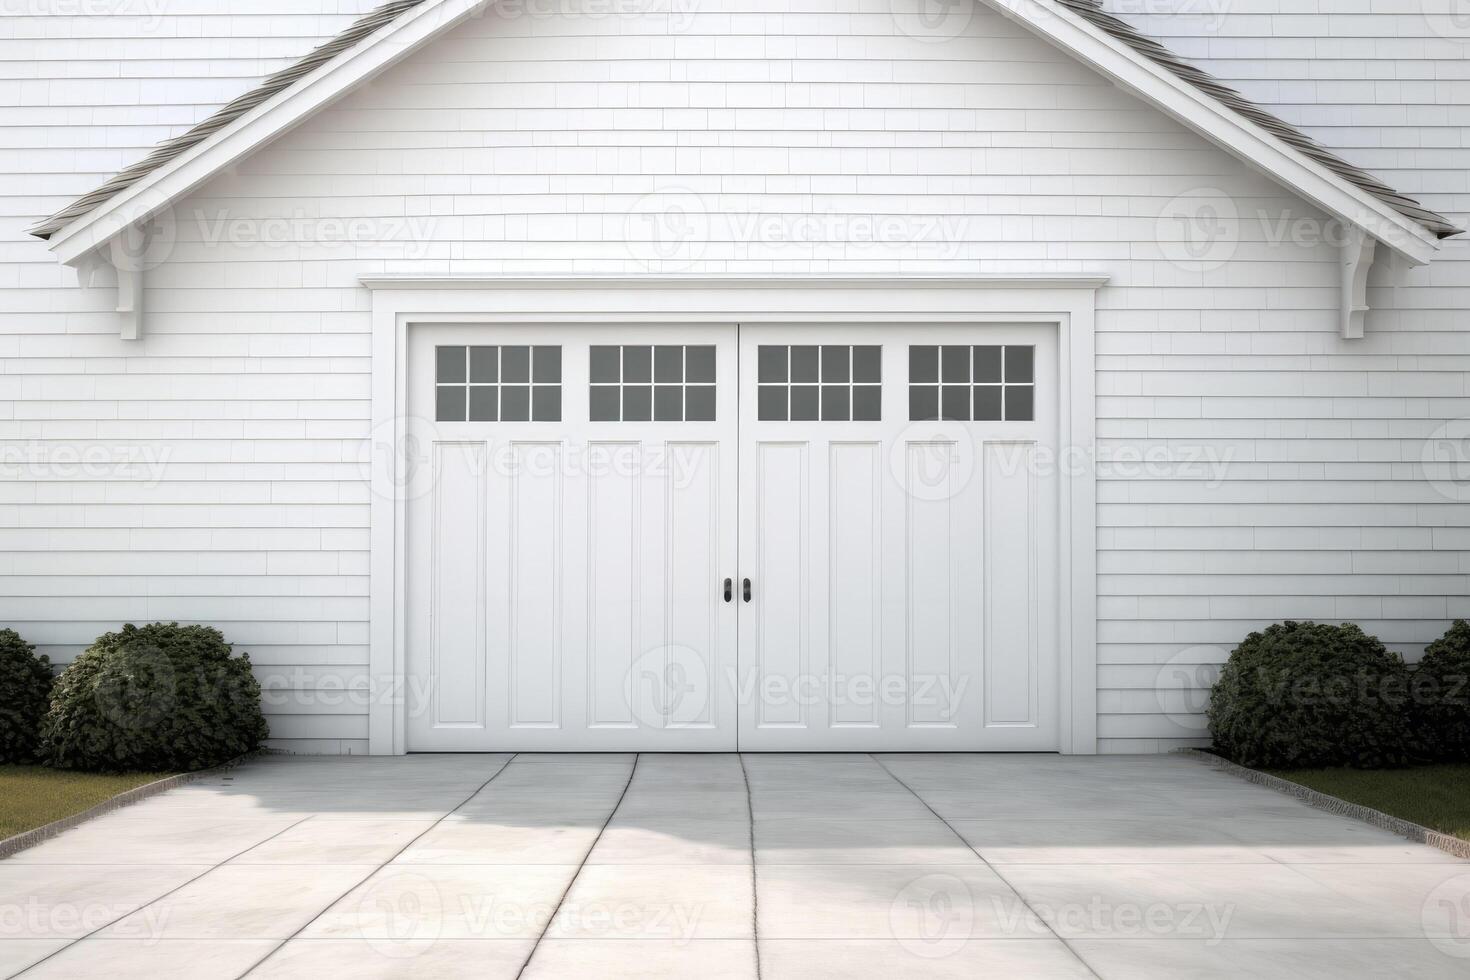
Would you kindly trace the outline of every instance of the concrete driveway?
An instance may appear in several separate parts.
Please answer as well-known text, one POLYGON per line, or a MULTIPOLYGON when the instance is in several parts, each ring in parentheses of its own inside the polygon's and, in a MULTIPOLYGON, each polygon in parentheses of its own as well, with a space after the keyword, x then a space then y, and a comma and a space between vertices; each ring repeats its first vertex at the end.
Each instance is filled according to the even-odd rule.
POLYGON ((118 811, 0 863, 0 975, 149 977, 763 977, 1325 977, 1464 977, 1470 974, 1470 865, 1180 757, 860 755, 420 756, 401 758, 269 758, 118 811))

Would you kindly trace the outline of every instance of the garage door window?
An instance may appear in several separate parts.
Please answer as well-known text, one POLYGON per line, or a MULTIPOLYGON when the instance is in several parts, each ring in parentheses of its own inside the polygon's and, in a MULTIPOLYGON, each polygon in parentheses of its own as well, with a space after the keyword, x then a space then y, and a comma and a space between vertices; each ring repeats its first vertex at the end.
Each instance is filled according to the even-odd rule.
POLYGON ((561 347, 552 345, 460 346, 436 346, 436 420, 442 422, 555 422, 561 420, 561 347))
POLYGON ((762 421, 881 421, 881 347, 876 345, 760 345, 758 349, 758 419, 762 421))
POLYGON ((1034 345, 956 345, 934 346, 914 345, 909 348, 910 362, 909 395, 911 420, 1012 421, 1034 421, 1034 345))
POLYGON ((590 388, 589 399, 590 420, 596 422, 642 422, 715 421, 716 348, 711 345, 593 345, 589 353, 590 388))

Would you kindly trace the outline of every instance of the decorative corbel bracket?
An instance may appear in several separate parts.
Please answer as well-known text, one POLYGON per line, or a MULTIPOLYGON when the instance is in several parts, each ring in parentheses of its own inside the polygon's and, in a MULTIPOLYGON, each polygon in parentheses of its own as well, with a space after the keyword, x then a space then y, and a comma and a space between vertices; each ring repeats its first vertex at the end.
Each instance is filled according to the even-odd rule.
POLYGON ((1374 261, 1377 240, 1355 227, 1345 227, 1340 249, 1340 313, 1339 322, 1340 336, 1344 339, 1361 339, 1364 334, 1364 324, 1369 307, 1366 296, 1368 275, 1374 261))
POLYGON ((143 334, 144 282, 144 264, 141 260, 142 252, 130 249, 125 239, 129 236, 125 234, 114 238, 108 243, 109 258, 117 273, 116 312, 121 316, 120 337, 124 340, 140 340, 143 334))

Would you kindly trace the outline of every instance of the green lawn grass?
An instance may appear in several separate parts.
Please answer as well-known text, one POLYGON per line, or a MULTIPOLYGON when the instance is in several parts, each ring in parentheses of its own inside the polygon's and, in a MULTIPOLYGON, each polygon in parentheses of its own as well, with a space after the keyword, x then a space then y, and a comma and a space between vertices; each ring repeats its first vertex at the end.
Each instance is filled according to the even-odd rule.
POLYGON ((1470 841, 1470 764, 1438 764, 1398 770, 1311 769, 1293 770, 1269 770, 1272 774, 1344 800, 1362 805, 1470 841))
POLYGON ((167 774, 145 773, 106 775, 61 771, 38 766, 0 765, 0 840, 85 810, 127 790, 161 778, 167 774))

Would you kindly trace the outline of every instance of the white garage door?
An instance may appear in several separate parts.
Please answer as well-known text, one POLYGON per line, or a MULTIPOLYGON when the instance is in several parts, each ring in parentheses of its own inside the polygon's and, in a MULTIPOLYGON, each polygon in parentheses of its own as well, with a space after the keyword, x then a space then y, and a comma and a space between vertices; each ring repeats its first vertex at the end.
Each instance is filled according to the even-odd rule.
POLYGON ((410 415, 427 420, 422 455, 434 478, 409 502, 406 546, 408 746, 412 750, 1054 749, 1058 747, 1056 506, 1057 356, 1054 331, 1027 326, 464 326, 411 327, 407 364, 410 415))

